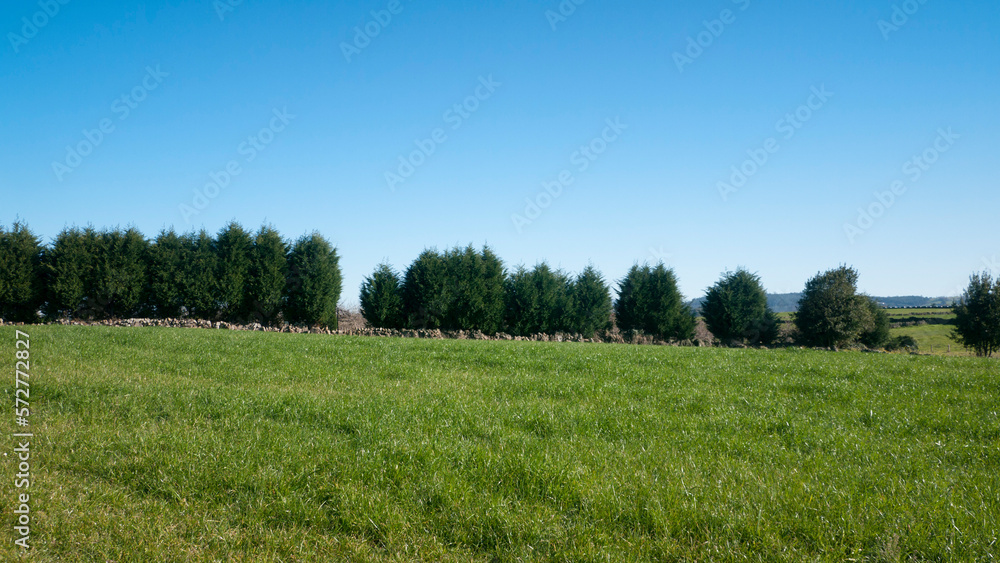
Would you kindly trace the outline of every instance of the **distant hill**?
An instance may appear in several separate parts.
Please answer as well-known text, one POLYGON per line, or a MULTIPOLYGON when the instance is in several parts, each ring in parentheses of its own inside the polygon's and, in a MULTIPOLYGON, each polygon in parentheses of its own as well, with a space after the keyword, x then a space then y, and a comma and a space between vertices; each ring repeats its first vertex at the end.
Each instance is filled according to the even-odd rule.
MULTIPOLYGON (((890 308, 942 307, 951 306, 955 298, 947 297, 932 298, 920 296, 897 296, 895 297, 875 297, 875 299, 885 307, 890 308)), ((787 294, 767 294, 768 304, 773 311, 779 313, 796 311, 798 303, 801 297, 801 293, 789 293, 787 294)), ((700 311, 704 297, 689 301, 689 305, 697 311, 700 311)))

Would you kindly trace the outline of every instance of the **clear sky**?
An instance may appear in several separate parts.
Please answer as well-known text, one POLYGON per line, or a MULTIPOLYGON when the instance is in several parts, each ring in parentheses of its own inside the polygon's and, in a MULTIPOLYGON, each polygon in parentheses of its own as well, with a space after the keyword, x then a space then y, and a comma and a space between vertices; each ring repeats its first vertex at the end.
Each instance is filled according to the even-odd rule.
POLYGON ((973 271, 1000 270, 1000 173, 1000 4, 992 0, 847 0, 829 3, 751 0, 482 2, 387 0, 338 1, 190 0, 153 1, 7 0, 0 7, 0 132, 0 224, 22 219, 47 241, 69 225, 135 226, 152 238, 161 228, 217 230, 234 218, 250 229, 269 222, 290 239, 317 229, 339 248, 345 276, 343 302, 355 305, 360 281, 383 260, 403 269, 423 248, 488 243, 511 267, 543 260, 574 273, 592 262, 611 280, 620 279, 634 262, 663 260, 675 269, 686 297, 697 297, 726 270, 744 266, 759 273, 770 292, 798 292, 811 275, 847 262, 861 270, 861 289, 875 295, 955 295, 973 271))

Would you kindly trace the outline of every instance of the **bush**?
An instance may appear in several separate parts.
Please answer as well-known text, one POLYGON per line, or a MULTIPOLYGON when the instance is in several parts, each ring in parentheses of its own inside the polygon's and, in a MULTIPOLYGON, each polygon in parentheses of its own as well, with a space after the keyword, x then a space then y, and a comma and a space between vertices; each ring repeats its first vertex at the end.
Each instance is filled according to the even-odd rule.
POLYGON ((660 263, 654 269, 647 265, 642 267, 633 266, 625 278, 619 282, 619 297, 614 308, 619 329, 624 333, 636 331, 664 339, 689 340, 694 337, 696 320, 692 311, 683 301, 674 272, 660 263))
POLYGON ((8 232, 0 225, 0 319, 18 322, 34 322, 38 320, 38 313, 42 297, 42 287, 40 271, 42 248, 39 241, 25 225, 16 221, 8 232))
POLYGON ((981 357, 989 357, 1000 349, 1000 279, 994 281, 988 272, 971 276, 969 285, 958 304, 954 308, 956 319, 952 338, 981 357))
POLYGON ((219 232, 215 240, 217 292, 217 302, 219 315, 226 320, 236 322, 244 320, 248 307, 246 301, 248 296, 251 256, 253 241, 250 234, 235 222, 231 222, 219 232))
POLYGON ((571 287, 570 296, 574 309, 570 332, 578 333, 587 338, 591 338, 599 331, 604 331, 611 328, 612 301, 609 288, 600 272, 592 266, 588 266, 577 277, 571 287))
POLYGON ((737 341, 770 345, 778 338, 778 318, 768 306, 766 293, 758 276, 741 268, 733 273, 727 272, 715 285, 708 289, 701 313, 713 335, 723 341, 737 341))
POLYGON ((861 343, 870 348, 880 348, 886 346, 890 340, 890 319, 884 308, 874 299, 870 297, 865 297, 868 313, 866 321, 867 323, 860 337, 861 343))
POLYGON ((896 351, 906 349, 911 351, 915 351, 919 349, 916 339, 908 335, 904 335, 902 336, 898 336, 890 340, 886 345, 886 349, 890 351, 896 351))
POLYGON ((244 303, 245 307, 244 317, 251 321, 269 325, 275 323, 284 305, 285 286, 288 273, 287 255, 289 246, 275 229, 265 226, 260 228, 254 239, 250 252, 249 275, 246 285, 247 293, 244 303))
POLYGON ((288 322, 337 328, 337 306, 342 288, 342 276, 339 265, 339 258, 335 250, 325 238, 315 232, 310 235, 303 236, 294 244, 289 255, 289 276, 287 286, 287 303, 285 312, 288 322))
POLYGON ((387 264, 382 264, 362 283, 360 295, 361 314, 372 327, 396 329, 403 328, 405 319, 403 309, 402 284, 397 273, 387 264))
POLYGON ((799 304, 799 310, 795 315, 794 322, 799 331, 800 337, 806 344, 825 347, 842 346, 857 342, 863 333, 872 326, 870 299, 866 296, 857 294, 858 272, 852 268, 843 266, 817 275, 808 281, 799 304))

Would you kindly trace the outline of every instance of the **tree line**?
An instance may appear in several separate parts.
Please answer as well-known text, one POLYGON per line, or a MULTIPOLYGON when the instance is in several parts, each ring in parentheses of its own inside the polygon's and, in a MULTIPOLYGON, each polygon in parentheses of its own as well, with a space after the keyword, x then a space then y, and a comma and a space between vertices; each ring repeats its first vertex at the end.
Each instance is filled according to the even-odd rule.
MULTIPOLYGON (((181 234, 166 229, 150 241, 133 228, 97 231, 92 228, 65 228, 50 245, 43 245, 22 222, 0 230, 0 319, 27 322, 64 317, 90 319, 137 316, 178 317, 272 324, 282 321, 336 328, 342 277, 336 249, 317 232, 289 241, 268 225, 253 233, 233 221, 213 236, 204 231, 181 234)), ((489 247, 423 251, 403 272, 381 263, 360 287, 361 313, 372 327, 478 331, 526 336, 538 333, 577 333, 589 338, 616 325, 623 334, 644 334, 666 340, 693 340, 698 316, 683 300, 674 271, 662 264, 633 266, 617 284, 617 300, 604 276, 591 265, 575 276, 541 262, 529 270, 521 265, 510 271, 489 247)), ((861 344, 875 349, 891 345, 887 312, 872 298, 857 291, 858 270, 842 265, 808 279, 793 321, 796 339, 802 344, 827 347, 861 344)), ((759 276, 742 268, 724 274, 707 292, 700 312, 709 331, 721 342, 768 345, 780 340, 778 316, 767 306, 767 296, 759 276)), ((1000 280, 976 273, 956 306, 954 339, 983 357, 1000 351, 1000 280)))
POLYGON ((0 226, 0 319, 34 323, 40 314, 49 319, 66 318, 89 320, 131 317, 184 317, 216 321, 275 323, 280 318, 292 323, 337 327, 336 307, 341 294, 342 278, 336 249, 318 233, 307 234, 290 243, 270 226, 263 226, 254 234, 233 221, 213 236, 205 231, 177 234, 173 229, 162 231, 150 241, 134 228, 97 230, 91 227, 63 229, 50 245, 43 245, 23 223, 15 223, 9 230, 0 226))

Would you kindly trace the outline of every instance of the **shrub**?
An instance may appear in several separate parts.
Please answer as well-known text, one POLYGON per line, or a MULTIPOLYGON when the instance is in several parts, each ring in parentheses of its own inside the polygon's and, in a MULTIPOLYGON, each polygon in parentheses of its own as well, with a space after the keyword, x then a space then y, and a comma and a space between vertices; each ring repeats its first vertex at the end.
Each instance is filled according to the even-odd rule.
POLYGON ((870 309, 870 298, 857 294, 858 271, 852 268, 842 266, 817 275, 808 281, 799 304, 799 309, 795 316, 794 321, 802 340, 807 344, 826 347, 841 346, 856 342, 872 323, 870 309))
POLYGON ((266 324, 275 324, 284 305, 285 286, 288 272, 287 256, 288 245, 276 230, 268 226, 262 226, 256 235, 250 252, 249 275, 246 285, 247 293, 244 303, 245 307, 244 317, 251 321, 266 324))
POLYGON ((0 318, 11 321, 22 322, 34 322, 38 320, 38 310, 41 304, 42 290, 40 271, 42 248, 38 239, 23 223, 15 222, 9 231, 0 226, 0 318))
POLYGON ((905 349, 915 351, 919 349, 916 339, 908 335, 902 335, 891 339, 886 345, 886 349, 890 351, 895 351, 905 349))
POLYGON ((766 293, 758 276, 741 268, 732 273, 728 272, 713 286, 709 288, 701 311, 707 326, 714 336, 724 341, 740 341, 752 343, 772 344, 778 336, 778 318, 768 306, 766 293))
POLYGON ((370 277, 366 277, 361 287, 360 298, 361 314, 372 327, 398 329, 404 326, 402 283, 397 273, 387 264, 380 264, 370 277))
POLYGON ((696 321, 692 311, 683 301, 674 272, 660 263, 654 269, 647 265, 642 267, 633 266, 625 278, 619 282, 619 297, 614 308, 619 329, 624 333, 636 331, 664 339, 687 340, 694 338, 696 321))
POLYGON ((596 332, 610 329, 611 323, 612 301, 609 288, 600 272, 592 266, 588 266, 577 277, 571 287, 570 296, 574 309, 570 332, 580 333, 586 338, 592 338, 596 332))
POLYGON ((870 297, 865 297, 868 312, 866 321, 867 323, 860 337, 861 343, 870 348, 880 348, 886 346, 890 340, 890 319, 884 308, 874 299, 870 297))
POLYGON ((287 300, 285 315, 289 322, 324 326, 337 329, 337 306, 342 288, 342 276, 339 265, 339 258, 335 250, 325 238, 315 232, 298 239, 291 249, 288 262, 289 268, 289 278, 286 286, 287 300))
POLYGON ((969 285, 954 310, 956 317, 952 338, 981 357, 989 357, 1000 349, 1000 279, 994 281, 988 272, 971 276, 969 285))

